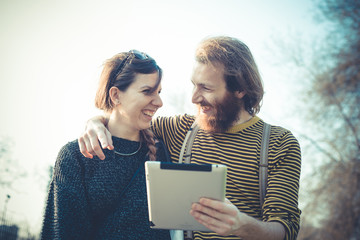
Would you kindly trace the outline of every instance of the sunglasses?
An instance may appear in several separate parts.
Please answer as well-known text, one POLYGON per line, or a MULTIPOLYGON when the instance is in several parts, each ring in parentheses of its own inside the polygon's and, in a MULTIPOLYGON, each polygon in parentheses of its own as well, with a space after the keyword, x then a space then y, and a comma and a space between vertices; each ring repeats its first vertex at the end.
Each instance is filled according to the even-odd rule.
POLYGON ((126 65, 130 63, 134 58, 141 60, 145 60, 149 58, 149 56, 145 53, 141 52, 137 50, 130 50, 128 55, 127 56, 121 63, 118 68, 117 73, 115 77, 115 78, 122 72, 126 65))

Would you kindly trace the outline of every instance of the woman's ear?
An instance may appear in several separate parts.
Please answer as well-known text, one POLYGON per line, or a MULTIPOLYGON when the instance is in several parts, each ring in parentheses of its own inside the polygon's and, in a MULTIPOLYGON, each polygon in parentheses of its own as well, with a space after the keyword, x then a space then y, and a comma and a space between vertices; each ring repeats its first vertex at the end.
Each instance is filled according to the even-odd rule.
POLYGON ((113 105, 115 106, 120 104, 120 90, 116 87, 111 87, 109 91, 109 95, 113 105))
POLYGON ((236 91, 235 94, 236 97, 240 99, 241 99, 246 95, 246 91, 236 91))

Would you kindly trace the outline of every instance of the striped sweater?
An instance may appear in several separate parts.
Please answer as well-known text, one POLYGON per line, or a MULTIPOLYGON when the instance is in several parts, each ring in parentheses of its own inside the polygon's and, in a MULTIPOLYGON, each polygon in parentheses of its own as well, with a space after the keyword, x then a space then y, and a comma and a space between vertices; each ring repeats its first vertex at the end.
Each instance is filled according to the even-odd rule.
MULTIPOLYGON (((298 208, 298 194, 301 163, 301 156, 299 143, 289 130, 276 126, 272 126, 270 136, 268 158, 268 186, 263 208, 265 213, 261 216, 259 193, 259 167, 262 132, 264 123, 260 118, 255 116, 248 122, 234 126, 226 132, 210 134, 200 129, 197 134, 193 143, 191 163, 198 163, 225 164, 228 168, 226 196, 240 211, 263 221, 274 221, 282 223, 286 231, 286 239, 296 239, 299 228, 300 216, 301 212, 298 208)), ((194 121, 194 117, 189 115, 183 115, 174 117, 159 117, 153 123, 153 130, 158 138, 162 138, 168 148, 173 162, 177 162, 185 136, 194 121)), ((233 236, 222 237, 214 233, 194 232, 195 239, 240 239, 233 236)))

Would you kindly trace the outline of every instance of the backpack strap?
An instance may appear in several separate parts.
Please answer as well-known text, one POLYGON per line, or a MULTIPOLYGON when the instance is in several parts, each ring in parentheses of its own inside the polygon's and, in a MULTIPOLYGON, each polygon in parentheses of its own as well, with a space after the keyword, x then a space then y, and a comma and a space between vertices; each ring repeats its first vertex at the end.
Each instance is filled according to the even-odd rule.
MULTIPOLYGON (((261 212, 263 213, 262 209, 266 193, 267 183, 268 158, 268 151, 269 141, 270 135, 271 125, 264 122, 260 154, 259 177, 260 204, 261 212)), ((183 158, 185 157, 184 163, 190 163, 191 151, 194 140, 196 135, 199 128, 195 121, 187 133, 184 140, 180 153, 179 159, 179 163, 183 163, 183 158)), ((192 231, 185 231, 185 239, 192 239, 192 231)))
POLYGON ((262 215, 263 213, 263 206, 266 193, 267 183, 268 160, 268 155, 269 141, 270 135, 271 125, 268 124, 264 122, 262 138, 260 153, 259 175, 260 205, 262 215))
MULTIPOLYGON (((196 135, 199 129, 199 127, 196 123, 196 121, 194 121, 194 122, 189 130, 186 135, 180 152, 179 161, 180 164, 183 163, 183 159, 185 156, 184 164, 190 163, 191 153, 192 146, 196 135), (186 153, 185 151, 186 149, 186 153)), ((184 237, 185 240, 192 240, 193 238, 193 232, 190 230, 186 230, 188 231, 184 231, 184 235, 181 237, 184 237)))
POLYGON ((185 157, 184 163, 190 163, 191 151, 194 140, 198 130, 199 130, 199 126, 195 123, 197 122, 195 121, 187 133, 184 140, 180 153, 179 159, 179 163, 183 163, 183 158, 185 157), (186 153, 185 150, 186 148, 186 153), (185 155, 184 154, 185 151, 185 155))

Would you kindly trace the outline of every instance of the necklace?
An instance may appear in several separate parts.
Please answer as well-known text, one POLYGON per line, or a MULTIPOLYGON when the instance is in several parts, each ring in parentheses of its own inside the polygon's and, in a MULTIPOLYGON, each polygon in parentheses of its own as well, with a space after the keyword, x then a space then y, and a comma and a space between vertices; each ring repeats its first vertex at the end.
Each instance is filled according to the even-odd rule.
POLYGON ((140 144, 139 148, 134 152, 130 153, 121 153, 114 150, 115 153, 121 156, 131 156, 135 154, 141 149, 142 145, 141 141, 140 143, 140 144))

